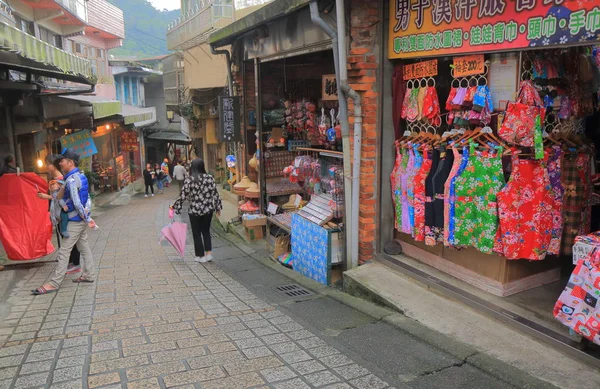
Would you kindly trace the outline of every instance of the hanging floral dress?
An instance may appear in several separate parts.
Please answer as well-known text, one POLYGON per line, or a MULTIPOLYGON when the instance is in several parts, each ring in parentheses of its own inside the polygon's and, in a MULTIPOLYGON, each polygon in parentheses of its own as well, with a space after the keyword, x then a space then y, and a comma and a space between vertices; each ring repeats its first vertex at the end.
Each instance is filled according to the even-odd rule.
POLYGON ((448 216, 448 246, 455 246, 455 219, 456 211, 455 213, 456 199, 456 181, 462 174, 467 166, 469 159, 469 149, 465 146, 463 149, 462 159, 458 170, 456 174, 450 181, 449 189, 448 194, 448 209, 449 207, 448 216))
POLYGON ((408 233, 412 234, 415 224, 415 210, 414 206, 415 192, 415 177, 419 171, 423 163, 423 157, 419 152, 416 145, 413 146, 414 160, 413 168, 407 177, 408 184, 407 186, 409 214, 409 219, 410 227, 408 233))
POLYGON ((410 212, 410 204, 408 195, 409 179, 411 173, 414 169, 415 158, 414 157, 414 153, 412 149, 407 150, 409 151, 405 151, 406 167, 403 171, 401 178, 402 204, 401 232, 409 234, 411 233, 410 212))
POLYGON ((423 162, 414 179, 414 221, 413 238, 417 241, 424 241, 425 237, 425 214, 426 192, 425 194, 426 186, 426 180, 432 166, 432 161, 429 150, 426 148, 424 152, 423 162))
POLYGON ((400 230, 402 215, 402 200, 401 179, 403 171, 402 161, 403 159, 403 153, 401 148, 397 147, 396 150, 396 160, 393 171, 390 176, 390 180, 392 193, 392 199, 394 204, 395 216, 395 229, 399 231, 400 230))
POLYGON ((450 194, 451 183, 458 172, 462 163, 463 158, 456 148, 452 146, 452 152, 454 157, 451 170, 444 184, 444 197, 443 195, 444 206, 443 210, 444 214, 443 219, 444 223, 443 230, 443 244, 446 246, 450 246, 449 239, 449 235, 450 227, 449 229, 450 213, 450 204, 452 197, 450 194))
POLYGON ((512 173, 508 183, 498 194, 498 208, 500 224, 499 243, 495 249, 501 248, 501 254, 510 259, 544 260, 552 238, 553 221, 551 216, 555 207, 552 188, 546 167, 546 160, 519 159, 516 153, 513 157, 513 164, 512 173))
POLYGON ((477 222, 477 210, 475 202, 475 198, 479 189, 482 184, 477 177, 482 174, 483 164, 482 160, 484 157, 481 152, 475 152, 475 144, 471 142, 469 152, 469 160, 464 170, 455 180, 455 199, 454 236, 453 245, 458 246, 467 246, 472 244, 472 238, 475 233, 477 222))
POLYGON ((564 189, 561 181, 562 151, 561 146, 555 145, 551 150, 547 165, 549 178, 552 189, 552 193, 555 201, 554 205, 555 207, 553 211, 552 218, 553 223, 552 228, 552 236, 548 250, 548 254, 555 255, 560 255, 560 245, 562 236, 563 224, 563 218, 562 214, 563 208, 563 203, 564 189))

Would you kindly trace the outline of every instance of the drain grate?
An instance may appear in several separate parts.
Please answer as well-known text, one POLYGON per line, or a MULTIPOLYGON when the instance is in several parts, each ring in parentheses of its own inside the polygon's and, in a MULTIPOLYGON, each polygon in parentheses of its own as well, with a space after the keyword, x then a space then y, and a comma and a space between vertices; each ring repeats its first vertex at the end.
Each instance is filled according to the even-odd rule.
POLYGON ((277 287, 275 288, 279 291, 291 297, 300 297, 312 295, 313 293, 306 289, 296 284, 288 284, 290 285, 285 285, 277 287))

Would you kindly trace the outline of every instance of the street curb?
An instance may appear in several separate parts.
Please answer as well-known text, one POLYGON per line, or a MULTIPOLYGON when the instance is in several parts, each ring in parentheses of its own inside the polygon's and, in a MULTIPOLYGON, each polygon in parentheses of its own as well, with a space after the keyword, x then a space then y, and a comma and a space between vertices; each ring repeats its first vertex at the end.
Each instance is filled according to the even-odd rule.
POLYGON ((236 234, 228 234, 222 237, 237 247, 253 259, 267 267, 291 279, 296 283, 314 292, 333 299, 379 321, 382 321, 422 341, 451 355, 456 358, 477 368, 511 385, 525 389, 560 389, 550 383, 534 377, 519 369, 494 357, 481 353, 471 346, 454 340, 450 337, 389 308, 378 305, 372 302, 319 283, 308 278, 269 259, 265 250, 256 250, 249 246, 236 234))

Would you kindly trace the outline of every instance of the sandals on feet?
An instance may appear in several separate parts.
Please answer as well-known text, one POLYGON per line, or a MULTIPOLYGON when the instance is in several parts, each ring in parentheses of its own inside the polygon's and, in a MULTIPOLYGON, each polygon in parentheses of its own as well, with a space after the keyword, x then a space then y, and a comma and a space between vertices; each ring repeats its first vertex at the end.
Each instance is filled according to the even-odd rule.
POLYGON ((56 292, 58 289, 59 288, 53 289, 49 289, 47 288, 43 285, 31 291, 33 295, 42 295, 56 292))

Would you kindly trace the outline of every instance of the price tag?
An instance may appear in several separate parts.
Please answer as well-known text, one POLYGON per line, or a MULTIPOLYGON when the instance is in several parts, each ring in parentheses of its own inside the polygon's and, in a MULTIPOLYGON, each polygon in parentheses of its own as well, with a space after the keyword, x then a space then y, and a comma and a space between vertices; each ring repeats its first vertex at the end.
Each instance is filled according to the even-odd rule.
POLYGON ((277 213, 278 209, 278 205, 272 202, 269 202, 267 210, 267 212, 273 215, 274 215, 277 213))
POLYGON ((580 242, 576 242, 573 246, 572 250, 573 256, 573 264, 575 264, 576 265, 578 261, 583 259, 593 250, 595 246, 587 243, 580 242))
POLYGON ((485 72, 484 55, 475 55, 459 57, 455 57, 453 60, 454 69, 453 72, 454 78, 463 77, 465 76, 481 74, 485 72))
POLYGON ((302 197, 300 195, 296 195, 295 201, 294 203, 294 207, 298 208, 302 200, 302 197))

